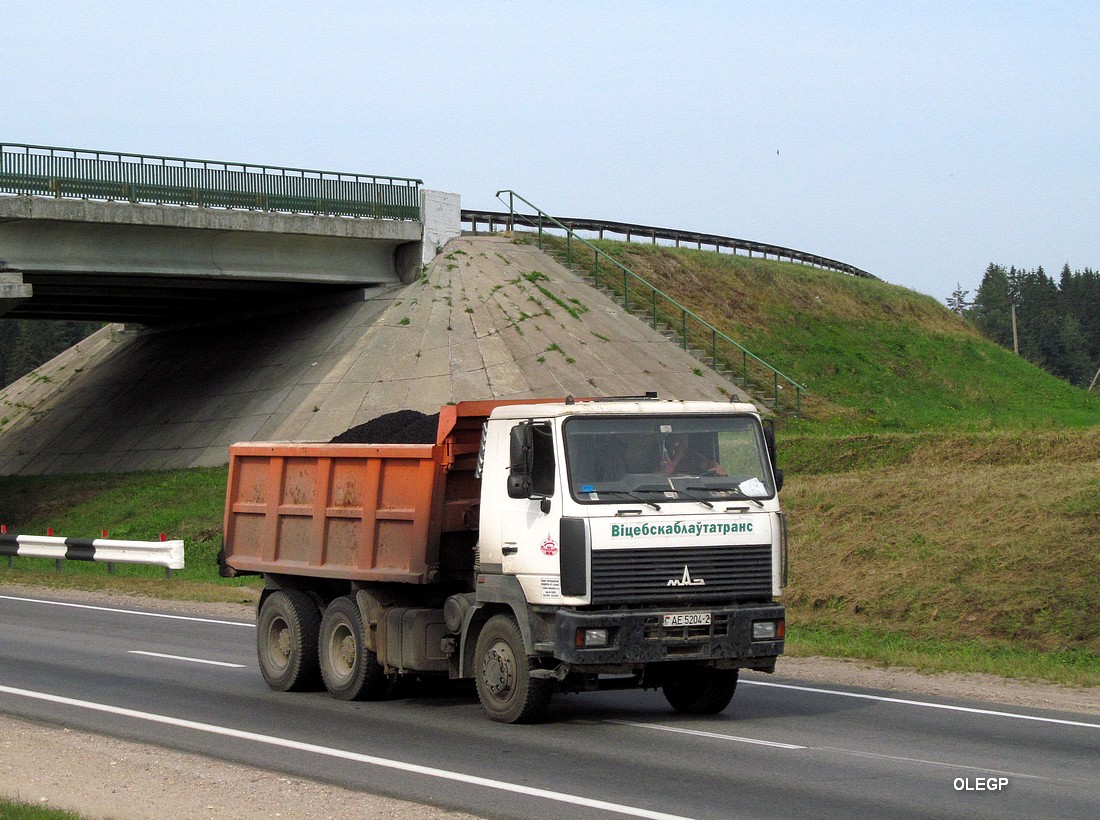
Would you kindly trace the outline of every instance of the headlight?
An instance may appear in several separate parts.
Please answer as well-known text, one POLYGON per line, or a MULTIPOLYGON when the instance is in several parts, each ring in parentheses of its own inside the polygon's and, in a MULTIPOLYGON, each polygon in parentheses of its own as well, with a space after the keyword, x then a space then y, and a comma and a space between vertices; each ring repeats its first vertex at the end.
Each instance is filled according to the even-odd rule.
POLYGON ((753 640, 778 640, 783 638, 785 633, 785 623, 782 619, 777 621, 759 621, 753 622, 752 629, 752 636, 753 640))
POLYGON ((608 629, 604 628, 598 628, 594 629, 577 629, 576 642, 577 648, 582 648, 603 647, 608 645, 609 636, 608 629))

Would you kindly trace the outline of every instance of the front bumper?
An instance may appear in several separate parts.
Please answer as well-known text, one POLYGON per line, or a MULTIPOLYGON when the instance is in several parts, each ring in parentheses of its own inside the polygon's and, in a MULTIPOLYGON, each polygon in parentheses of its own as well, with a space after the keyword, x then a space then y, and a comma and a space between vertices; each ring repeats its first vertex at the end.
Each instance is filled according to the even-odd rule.
POLYGON ((709 660, 735 661, 732 666, 765 667, 783 652, 784 640, 752 640, 753 621, 776 621, 785 619, 785 608, 779 604, 770 603, 720 607, 697 607, 690 611, 711 613, 711 624, 703 626, 663 627, 663 615, 679 611, 674 609, 587 611, 560 609, 555 613, 554 632, 554 654, 556 658, 577 667, 616 665, 676 661, 709 660), (608 629, 609 645, 600 647, 577 647, 576 632, 585 629, 608 629))

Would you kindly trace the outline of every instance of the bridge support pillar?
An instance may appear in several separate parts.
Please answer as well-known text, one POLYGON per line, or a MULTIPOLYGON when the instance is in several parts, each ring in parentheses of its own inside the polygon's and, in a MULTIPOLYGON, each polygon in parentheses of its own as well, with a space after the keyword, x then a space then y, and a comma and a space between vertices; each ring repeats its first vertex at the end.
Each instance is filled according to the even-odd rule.
POLYGON ((2 316, 32 296, 32 286, 23 282, 22 273, 9 271, 0 273, 0 316, 2 316))

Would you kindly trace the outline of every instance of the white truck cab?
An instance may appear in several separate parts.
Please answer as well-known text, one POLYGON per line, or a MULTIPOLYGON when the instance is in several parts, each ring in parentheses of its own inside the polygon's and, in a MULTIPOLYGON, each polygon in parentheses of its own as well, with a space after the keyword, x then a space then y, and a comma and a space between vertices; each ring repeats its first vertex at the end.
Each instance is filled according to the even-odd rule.
MULTIPOLYGON (((477 600, 480 605, 508 603, 517 616, 529 652, 563 687, 598 688, 601 675, 635 674, 642 685, 662 686, 668 695, 671 681, 724 679, 730 697, 738 667, 772 671, 784 644, 784 609, 778 603, 786 568, 786 527, 778 496, 783 474, 775 466, 774 435, 751 404, 635 399, 501 405, 492 412, 483 432, 477 600)), ((713 711, 714 697, 703 698, 708 708, 684 711, 713 711)))

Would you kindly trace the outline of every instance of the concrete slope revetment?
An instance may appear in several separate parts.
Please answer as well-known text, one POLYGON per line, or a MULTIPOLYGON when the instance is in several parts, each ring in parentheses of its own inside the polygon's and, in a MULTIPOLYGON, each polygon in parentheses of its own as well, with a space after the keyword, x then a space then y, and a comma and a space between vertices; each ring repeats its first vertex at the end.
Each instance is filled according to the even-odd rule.
POLYGON ((230 443, 254 440, 322 441, 378 415, 406 408, 432 413, 447 402, 494 398, 637 395, 656 390, 662 399, 748 399, 739 388, 706 367, 531 244, 500 236, 465 236, 451 241, 414 283, 385 289, 352 291, 342 301, 226 322, 153 331, 110 325, 0 392, 0 475, 169 469, 225 464, 230 443))

